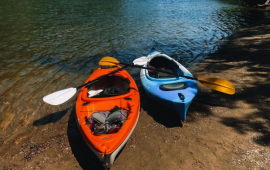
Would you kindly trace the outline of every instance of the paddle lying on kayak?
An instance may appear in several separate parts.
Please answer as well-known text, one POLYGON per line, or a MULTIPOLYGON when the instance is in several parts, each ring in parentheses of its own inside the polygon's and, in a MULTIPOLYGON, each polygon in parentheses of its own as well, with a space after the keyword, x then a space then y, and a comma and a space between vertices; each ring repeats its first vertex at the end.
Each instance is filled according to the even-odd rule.
POLYGON ((77 122, 81 135, 92 151, 98 158, 106 168, 110 168, 118 155, 124 147, 135 128, 139 118, 140 110, 140 97, 137 86, 131 75, 124 69, 117 72, 113 71, 122 66, 118 65, 106 65, 106 67, 100 67, 91 74, 86 81, 87 82, 98 79, 100 77, 109 73, 115 72, 115 74, 106 77, 90 85, 82 87, 78 95, 76 103, 76 112, 77 122))
POLYGON ((83 138, 89 147, 102 163, 105 169, 110 168, 116 158, 126 144, 135 128, 139 118, 140 110, 140 97, 137 85, 132 77, 124 68, 129 67, 129 66, 122 67, 119 65, 115 66, 115 64, 109 64, 105 65, 100 65, 88 78, 83 85, 81 85, 75 88, 70 88, 53 93, 44 97, 43 100, 47 103, 54 105, 58 105, 63 103, 72 97, 79 90, 79 92, 76 103, 76 121, 80 132, 83 138))
POLYGON ((100 59, 99 65, 109 65, 111 63, 110 65, 114 64, 123 64, 123 65, 135 67, 140 68, 157 71, 157 72, 161 72, 174 75, 177 77, 183 77, 189 79, 195 80, 199 82, 203 85, 214 90, 228 94, 232 94, 231 95, 235 93, 235 88, 233 84, 227 80, 219 78, 198 78, 182 75, 161 70, 147 67, 139 66, 141 65, 145 65, 148 61, 147 57, 141 57, 133 61, 133 64, 120 63, 118 60, 112 57, 103 57, 101 61, 100 59))
MULTIPOLYGON (((148 97, 160 104, 175 111, 182 121, 186 121, 188 109, 196 95, 198 91, 198 86, 196 80, 184 78, 171 74, 164 73, 146 69, 140 69, 140 79, 143 87, 148 97)), ((152 48, 147 56, 147 62, 144 62, 144 67, 149 67, 168 72, 193 77, 193 75, 180 63, 175 60, 169 56, 152 48)), ((141 58, 138 60, 142 60, 141 58)))
POLYGON ((125 68, 129 66, 124 66, 126 67, 119 68, 109 73, 98 78, 88 82, 84 84, 74 88, 69 88, 55 92, 44 97, 43 100, 45 102, 52 105, 59 105, 67 101, 74 96, 79 89, 85 86, 90 85, 94 83, 103 78, 107 77, 116 73, 119 71, 123 70, 125 68))

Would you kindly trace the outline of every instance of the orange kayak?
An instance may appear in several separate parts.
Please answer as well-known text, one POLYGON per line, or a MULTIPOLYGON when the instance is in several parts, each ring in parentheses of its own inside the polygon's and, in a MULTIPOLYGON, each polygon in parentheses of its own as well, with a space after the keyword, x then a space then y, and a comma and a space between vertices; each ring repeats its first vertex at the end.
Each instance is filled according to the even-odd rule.
MULTIPOLYGON (((126 70, 122 69, 114 74, 99 80, 90 86, 86 87, 82 87, 77 99, 76 106, 77 123, 82 136, 90 148, 96 155, 104 165, 108 168, 112 165, 117 155, 126 143, 134 130, 139 117, 140 107, 140 98, 138 89, 133 79, 126 70), (114 122, 110 123, 109 117, 115 117, 113 114, 117 116, 117 119, 114 118, 114 122), (100 133, 100 127, 106 127, 101 130, 105 130, 100 133), (110 124, 110 129, 108 131, 108 124, 110 124), (104 121, 103 124, 100 122, 104 121), (114 123, 118 121, 118 123, 114 123), (105 120, 98 120, 103 119, 105 120), (120 123, 119 122, 122 119, 120 123)), ((121 66, 113 67, 99 68, 85 81, 88 82, 94 80, 115 70, 121 68, 121 66)))

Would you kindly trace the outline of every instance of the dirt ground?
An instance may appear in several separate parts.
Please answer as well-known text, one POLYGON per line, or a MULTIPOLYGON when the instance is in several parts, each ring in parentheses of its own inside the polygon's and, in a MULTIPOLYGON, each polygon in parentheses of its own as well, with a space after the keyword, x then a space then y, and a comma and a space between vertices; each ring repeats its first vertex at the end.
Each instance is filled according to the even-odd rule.
MULTIPOLYGON (((236 87, 236 95, 227 95, 207 88, 201 85, 199 92, 188 111, 187 121, 182 123, 174 112, 156 103, 148 98, 140 86, 141 98, 141 111, 139 121, 131 137, 110 170, 139 169, 155 170, 224 169, 230 170, 239 169, 258 169, 263 170, 270 169, 270 60, 270 19, 266 18, 256 26, 249 28, 242 29, 228 38, 227 42, 215 53, 189 70, 197 77, 217 77, 231 81, 236 87)), ((1 151, 0 156, 0 168, 5 169, 88 169, 102 169, 101 164, 84 142, 77 128, 74 106, 66 110, 49 115, 41 120, 37 120, 36 125, 20 136, 14 142, 14 146, 1 151), (47 121, 51 119, 58 120, 39 126, 39 121, 47 121)))

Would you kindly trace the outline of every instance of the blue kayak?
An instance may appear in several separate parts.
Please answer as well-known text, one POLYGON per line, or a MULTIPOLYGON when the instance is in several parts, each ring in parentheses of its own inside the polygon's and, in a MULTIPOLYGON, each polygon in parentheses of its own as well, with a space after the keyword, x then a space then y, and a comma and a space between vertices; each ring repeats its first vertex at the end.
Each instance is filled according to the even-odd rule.
POLYGON ((197 81, 181 77, 183 75, 193 77, 191 73, 183 66, 175 60, 167 55, 160 52, 154 49, 152 49, 147 57, 148 60, 144 67, 150 67, 154 69, 162 70, 167 72, 176 73, 181 76, 177 77, 175 75, 146 69, 141 69, 140 75, 141 81, 147 95, 154 100, 176 111, 180 117, 182 121, 185 121, 188 108, 191 103, 193 99, 196 95, 198 90, 197 81))

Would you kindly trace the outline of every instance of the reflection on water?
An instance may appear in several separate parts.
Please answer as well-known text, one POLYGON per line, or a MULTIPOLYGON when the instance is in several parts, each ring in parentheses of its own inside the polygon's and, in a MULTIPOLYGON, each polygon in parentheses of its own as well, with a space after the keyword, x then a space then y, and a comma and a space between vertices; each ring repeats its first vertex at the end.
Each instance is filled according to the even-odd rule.
POLYGON ((130 62, 135 56, 139 57, 147 54, 152 47, 158 48, 180 61, 190 61, 197 62, 216 50, 219 44, 226 37, 239 28, 247 26, 255 22, 262 14, 255 15, 233 0, 185 0, 157 0, 153 1, 143 0, 119 0, 115 1, 95 0, 79 0, 75 1, 67 0, 0 0, 0 7, 0 89, 0 143, 4 144, 28 128, 32 128, 34 122, 50 114, 63 110, 75 104, 75 98, 60 106, 50 106, 42 102, 43 96, 55 91, 69 87, 75 87, 83 83, 89 75, 91 68, 96 68, 100 58, 106 55, 111 55, 123 62, 130 62))

